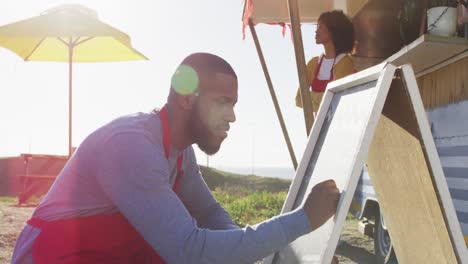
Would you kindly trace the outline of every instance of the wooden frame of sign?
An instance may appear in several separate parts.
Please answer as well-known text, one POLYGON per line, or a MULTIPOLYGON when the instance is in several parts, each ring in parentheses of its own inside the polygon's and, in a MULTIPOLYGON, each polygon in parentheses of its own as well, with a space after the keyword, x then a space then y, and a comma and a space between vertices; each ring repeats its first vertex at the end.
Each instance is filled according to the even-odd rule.
POLYGON ((432 137, 413 71, 409 65, 397 68, 391 64, 383 63, 371 68, 331 83, 325 93, 305 151, 282 209, 282 213, 288 212, 302 205, 306 196, 316 184, 328 179, 334 179, 342 194, 339 201, 336 215, 315 231, 299 238, 280 251, 264 259, 263 264, 280 263, 330 263, 334 253, 363 167, 366 161, 371 179, 398 259, 400 263, 467 263, 466 247, 432 137))

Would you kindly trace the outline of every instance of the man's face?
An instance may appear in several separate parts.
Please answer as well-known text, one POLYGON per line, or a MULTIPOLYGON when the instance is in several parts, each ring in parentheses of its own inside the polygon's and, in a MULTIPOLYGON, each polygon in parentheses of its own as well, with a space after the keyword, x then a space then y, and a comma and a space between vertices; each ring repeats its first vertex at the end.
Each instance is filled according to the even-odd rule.
POLYGON ((234 107, 237 101, 237 80, 232 76, 221 73, 213 73, 201 76, 199 94, 195 103, 190 120, 190 128, 196 143, 202 151, 209 155, 215 154, 219 149, 221 144, 226 137, 231 123, 235 121, 234 107))

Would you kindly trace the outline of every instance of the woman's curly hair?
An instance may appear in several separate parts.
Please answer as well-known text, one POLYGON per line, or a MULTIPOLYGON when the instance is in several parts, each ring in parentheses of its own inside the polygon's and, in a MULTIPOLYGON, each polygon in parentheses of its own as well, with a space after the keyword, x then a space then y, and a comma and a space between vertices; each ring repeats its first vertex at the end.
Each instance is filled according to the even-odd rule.
POLYGON ((325 12, 320 15, 318 21, 324 24, 328 29, 331 35, 335 48, 336 54, 344 53, 348 53, 352 51, 355 43, 354 27, 349 17, 344 14, 341 10, 332 10, 334 11, 325 12))

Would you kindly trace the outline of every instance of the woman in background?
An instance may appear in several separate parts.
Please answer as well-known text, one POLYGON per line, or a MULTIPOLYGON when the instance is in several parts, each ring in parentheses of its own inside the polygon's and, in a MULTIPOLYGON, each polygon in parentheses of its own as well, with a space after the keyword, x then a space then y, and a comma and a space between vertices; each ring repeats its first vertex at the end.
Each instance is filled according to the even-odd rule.
MULTIPOLYGON (((354 46, 355 38, 353 25, 350 19, 340 10, 329 11, 321 14, 318 20, 315 38, 317 44, 322 44, 324 47, 324 54, 312 58, 307 64, 307 79, 310 86, 310 93, 313 103, 313 111, 315 116, 319 108, 325 90, 328 82, 342 78, 353 73, 354 69, 353 63, 350 54, 354 46)), ((302 108, 302 102, 300 94, 300 86, 296 96, 296 105, 302 108)))

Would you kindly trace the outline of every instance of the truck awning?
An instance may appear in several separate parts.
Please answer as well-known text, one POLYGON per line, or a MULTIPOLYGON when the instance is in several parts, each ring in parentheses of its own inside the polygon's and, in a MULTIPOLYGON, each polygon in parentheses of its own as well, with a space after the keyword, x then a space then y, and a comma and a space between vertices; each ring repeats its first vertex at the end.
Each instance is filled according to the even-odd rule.
MULTIPOLYGON (((290 23, 290 19, 288 9, 288 0, 245 0, 244 3, 243 19, 244 25, 248 25, 248 20, 251 19, 254 24, 262 23, 273 24, 286 24, 290 23)), ((315 23, 322 12, 338 9, 342 10, 351 17, 357 14, 362 7, 369 1, 367 0, 298 0, 301 23, 315 23)))

